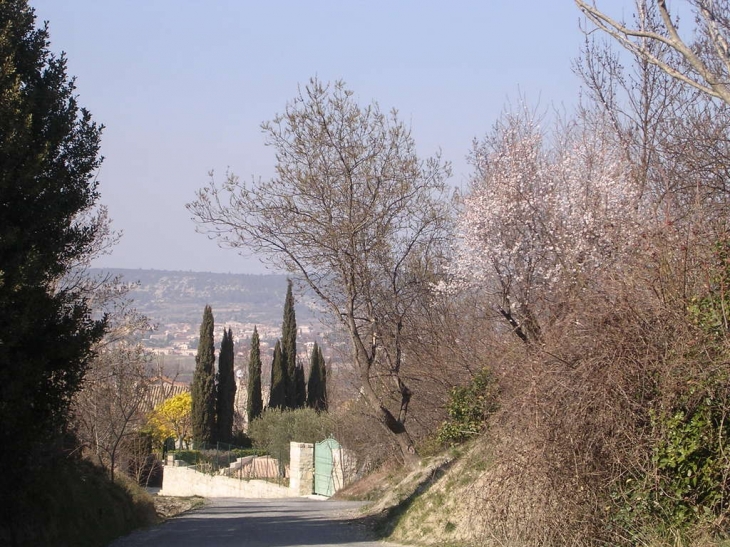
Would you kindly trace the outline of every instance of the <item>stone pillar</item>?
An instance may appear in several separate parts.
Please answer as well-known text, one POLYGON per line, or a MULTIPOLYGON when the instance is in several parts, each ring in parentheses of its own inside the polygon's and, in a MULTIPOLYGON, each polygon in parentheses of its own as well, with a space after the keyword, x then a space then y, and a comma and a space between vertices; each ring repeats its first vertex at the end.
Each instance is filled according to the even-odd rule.
POLYGON ((305 496, 313 493, 314 453, 314 445, 310 443, 306 443, 290 442, 290 491, 293 496, 305 496))

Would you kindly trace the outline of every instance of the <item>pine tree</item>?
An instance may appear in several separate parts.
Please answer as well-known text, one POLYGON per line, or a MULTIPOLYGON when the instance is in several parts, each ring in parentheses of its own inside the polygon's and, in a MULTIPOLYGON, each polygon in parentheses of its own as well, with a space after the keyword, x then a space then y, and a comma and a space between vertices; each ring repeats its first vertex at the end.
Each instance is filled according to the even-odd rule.
POLYGON ((310 374, 307 388, 307 406, 318 411, 327 411, 326 380, 326 370, 323 356, 320 347, 315 343, 311 354, 310 363, 310 374))
POLYGON ((307 396, 305 374, 304 368, 301 363, 297 363, 295 371, 295 377, 296 395, 295 408, 304 408, 306 404, 307 396))
POLYGON ((277 340, 274 351, 271 374, 270 395, 268 408, 276 408, 283 409, 287 408, 286 403, 286 370, 284 364, 280 341, 277 340))
POLYGON ((233 337, 230 327, 227 332, 224 328, 220 352, 219 356, 216 415, 217 441, 222 442, 229 443, 232 438, 236 385, 234 373, 234 363, 235 355, 233 337))
POLYGON ((298 393, 297 395, 296 360, 297 355, 296 340, 297 328, 292 290, 292 281, 288 280, 287 292, 285 300, 284 312, 282 328, 282 356, 286 372, 286 408, 293 409, 297 407, 298 393))
POLYGON ((214 336, 214 321, 211 307, 206 304, 200 329, 200 336, 196 358, 196 366, 191 387, 192 401, 192 417, 193 440, 198 445, 202 443, 211 444, 215 439, 215 421, 216 399, 214 367, 215 359, 214 336))
POLYGON ((51 54, 47 25, 36 28, 34 12, 26 0, 0 0, 0 199, 0 447, 0 466, 4 470, 0 484, 0 505, 10 522, 10 508, 19 510, 15 502, 25 483, 34 479, 26 468, 40 462, 47 469, 69 422, 72 399, 80 387, 93 354, 92 348, 105 332, 106 320, 92 317, 84 283, 62 283, 63 278, 73 271, 81 271, 104 239, 105 217, 95 212, 99 197, 96 173, 101 163, 100 148, 101 127, 92 121, 91 115, 77 104, 74 82, 66 73, 66 57, 51 54))
POLYGON ((261 415, 263 408, 261 382, 262 363, 260 357, 260 341, 256 326, 251 339, 251 345, 248 369, 248 381, 247 414, 249 424, 261 415))

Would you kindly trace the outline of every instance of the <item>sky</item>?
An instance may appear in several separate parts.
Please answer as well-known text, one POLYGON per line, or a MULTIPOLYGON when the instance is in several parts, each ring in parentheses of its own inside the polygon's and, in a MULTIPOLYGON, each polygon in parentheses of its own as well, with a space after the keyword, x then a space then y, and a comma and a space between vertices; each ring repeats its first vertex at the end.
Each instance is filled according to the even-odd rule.
MULTIPOLYGON (((362 105, 376 100, 384 111, 396 107, 402 120, 410 124, 419 154, 425 158, 439 151, 453 164, 452 185, 466 187, 471 169, 465 160, 474 139, 486 135, 508 103, 524 99, 541 108, 571 108, 577 103, 580 82, 570 67, 585 39, 579 27, 580 15, 572 0, 457 0, 453 1, 361 0, 257 0, 29 0, 39 21, 49 21, 51 51, 67 53, 69 74, 76 77, 78 100, 105 127, 102 139, 103 164, 98 174, 102 202, 109 208, 114 228, 124 234, 112 253, 96 261, 93 266, 263 274, 266 268, 254 257, 243 257, 198 233, 185 206, 208 181, 212 170, 220 181, 227 169, 244 179, 272 176, 275 164, 272 150, 265 146, 260 124, 276 116, 312 76, 325 81, 344 80, 362 105)), ((602 0, 608 7, 628 4, 619 0, 602 0)))

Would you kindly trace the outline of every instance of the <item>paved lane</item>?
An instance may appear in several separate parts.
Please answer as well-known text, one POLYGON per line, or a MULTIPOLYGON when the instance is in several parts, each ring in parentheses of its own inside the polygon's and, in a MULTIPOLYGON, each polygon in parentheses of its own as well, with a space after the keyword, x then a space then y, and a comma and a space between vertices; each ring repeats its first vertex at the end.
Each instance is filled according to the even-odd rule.
POLYGON ((149 529, 135 532, 112 543, 110 547, 191 547, 195 546, 228 547, 334 547, 385 547, 394 545, 373 540, 362 525, 346 521, 348 512, 360 506, 361 502, 322 501, 303 498, 283 499, 245 499, 221 498, 212 500, 206 506, 149 529))

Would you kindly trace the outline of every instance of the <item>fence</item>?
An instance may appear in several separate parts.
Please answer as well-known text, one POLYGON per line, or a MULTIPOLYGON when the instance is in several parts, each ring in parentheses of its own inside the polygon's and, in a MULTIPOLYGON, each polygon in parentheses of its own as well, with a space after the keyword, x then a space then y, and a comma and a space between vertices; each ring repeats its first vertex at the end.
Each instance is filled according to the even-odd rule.
POLYGON ((180 460, 191 466, 197 471, 211 475, 220 475, 243 480, 259 479, 282 485, 288 485, 289 479, 289 468, 286 464, 288 454, 271 454, 263 450, 237 447, 223 443, 217 443, 213 445, 199 444, 195 450, 185 450, 169 451, 168 460, 180 460))

